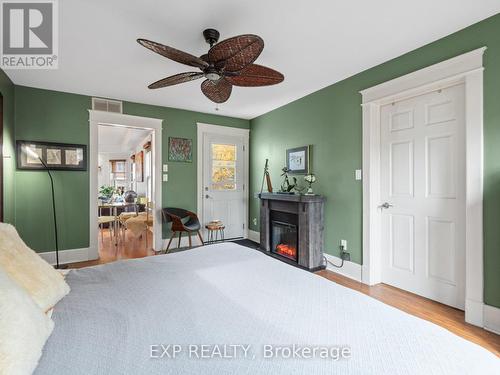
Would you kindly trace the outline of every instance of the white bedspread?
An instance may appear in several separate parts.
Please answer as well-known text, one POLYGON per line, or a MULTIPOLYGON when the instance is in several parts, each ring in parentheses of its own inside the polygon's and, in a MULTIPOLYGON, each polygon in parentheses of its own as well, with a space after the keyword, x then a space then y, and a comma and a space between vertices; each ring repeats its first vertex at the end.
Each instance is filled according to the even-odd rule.
MULTIPOLYGON (((117 262, 106 265, 71 271, 66 278, 72 290, 54 309, 55 328, 45 347, 36 374, 86 374, 357 374, 361 375, 378 374, 500 374, 500 359, 488 351, 451 333, 443 328, 400 311, 362 294, 310 273, 290 266, 258 252, 235 244, 225 243, 172 254, 117 262), (289 346, 295 345, 299 347, 348 347, 351 354, 349 359, 264 358, 264 345, 289 346), (190 356, 189 345, 207 345, 213 353, 216 344, 222 350, 224 345, 245 345, 249 352, 245 358, 242 351, 234 358, 196 358, 192 347, 190 356), (153 344, 153 357, 163 354, 162 345, 178 345, 181 350, 176 357, 151 358, 153 344)), ((236 354, 228 350, 226 356, 236 354)))

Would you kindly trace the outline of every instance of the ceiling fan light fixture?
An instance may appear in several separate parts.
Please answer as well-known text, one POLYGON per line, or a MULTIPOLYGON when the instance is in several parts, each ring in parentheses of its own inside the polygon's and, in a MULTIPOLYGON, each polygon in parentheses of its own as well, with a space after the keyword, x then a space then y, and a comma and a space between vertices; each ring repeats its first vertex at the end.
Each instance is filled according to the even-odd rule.
POLYGON ((206 29, 203 33, 205 40, 210 46, 209 52, 198 57, 186 52, 155 42, 145 39, 137 39, 137 42, 148 49, 169 59, 189 66, 199 68, 200 72, 185 72, 164 78, 149 85, 148 88, 155 89, 174 85, 206 77, 201 86, 202 93, 214 103, 224 103, 229 99, 233 86, 249 87, 266 86, 280 83, 285 79, 282 74, 272 69, 254 63, 264 48, 264 41, 259 36, 252 34, 245 34, 237 36, 218 42, 220 34, 216 29, 206 29))
POLYGON ((205 76, 208 80, 213 81, 217 81, 222 77, 219 73, 214 70, 213 71, 209 71, 205 72, 205 76))

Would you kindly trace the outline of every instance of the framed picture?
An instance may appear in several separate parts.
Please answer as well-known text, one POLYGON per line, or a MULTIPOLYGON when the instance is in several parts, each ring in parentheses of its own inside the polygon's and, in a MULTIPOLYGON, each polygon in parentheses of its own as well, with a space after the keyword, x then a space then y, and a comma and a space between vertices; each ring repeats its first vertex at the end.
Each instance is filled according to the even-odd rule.
POLYGON ((141 151, 137 153, 136 152, 134 161, 135 165, 135 181, 138 182, 143 182, 144 180, 143 168, 144 160, 144 153, 145 152, 141 151))
POLYGON ((299 147, 286 150, 286 165, 289 170, 291 174, 308 174, 309 172, 310 146, 302 146, 304 147, 299 147))
POLYGON ((192 162, 192 140, 190 139, 181 138, 169 137, 169 161, 180 162, 192 162))
POLYGON ((45 170, 45 166, 43 165, 42 161, 46 164, 47 168, 53 170, 83 171, 87 171, 87 146, 80 144, 71 144, 34 141, 16 140, 17 168, 23 170, 45 170))

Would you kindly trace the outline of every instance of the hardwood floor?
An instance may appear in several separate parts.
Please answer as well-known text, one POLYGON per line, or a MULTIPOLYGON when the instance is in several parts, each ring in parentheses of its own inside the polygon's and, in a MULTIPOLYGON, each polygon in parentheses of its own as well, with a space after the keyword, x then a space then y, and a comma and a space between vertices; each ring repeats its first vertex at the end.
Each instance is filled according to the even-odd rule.
POLYGON ((358 291, 410 314, 434 323, 460 336, 485 348, 500 357, 500 335, 495 334, 465 322, 464 312, 459 310, 411 293, 385 284, 378 284, 373 286, 369 286, 327 270, 317 272, 317 274, 339 284, 358 291))
POLYGON ((124 242, 121 238, 116 247, 108 229, 103 229, 103 239, 101 239, 101 235, 99 233, 99 259, 91 261, 81 262, 69 264, 69 268, 79 268, 101 264, 109 263, 117 260, 124 259, 139 258, 153 255, 155 254, 151 247, 153 240, 153 236, 151 232, 147 230, 148 240, 148 247, 146 250, 146 244, 145 235, 140 238, 136 238, 129 234, 127 234, 124 242))
MULTIPOLYGON (((397 288, 384 284, 378 284, 374 286, 369 286, 327 270, 317 272, 317 274, 331 281, 360 292, 410 314, 434 323, 460 336, 485 348, 500 357, 500 336, 464 322, 464 312, 459 310, 397 288)), ((103 243, 99 238, 100 250, 99 248, 100 260, 70 264, 68 268, 78 268, 107 263, 121 259, 137 258, 154 255, 151 248, 146 249, 145 238, 137 239, 127 236, 126 242, 121 242, 115 247, 109 235, 109 231, 105 230, 103 243)), ((148 244, 152 244, 152 236, 149 232, 148 244)))

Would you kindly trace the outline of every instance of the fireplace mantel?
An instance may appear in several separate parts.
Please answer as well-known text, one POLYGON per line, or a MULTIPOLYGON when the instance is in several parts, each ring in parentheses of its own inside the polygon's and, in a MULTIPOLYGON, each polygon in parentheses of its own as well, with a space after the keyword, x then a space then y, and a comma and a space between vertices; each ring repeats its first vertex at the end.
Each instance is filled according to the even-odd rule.
POLYGON ((258 195, 261 201, 260 214, 260 247, 270 255, 277 257, 290 264, 290 261, 273 253, 271 247, 272 235, 271 228, 273 211, 297 215, 298 229, 298 257, 295 265, 313 271, 325 268, 323 262, 324 238, 324 204, 326 200, 324 196, 315 195, 281 194, 273 193, 263 193, 258 195))

